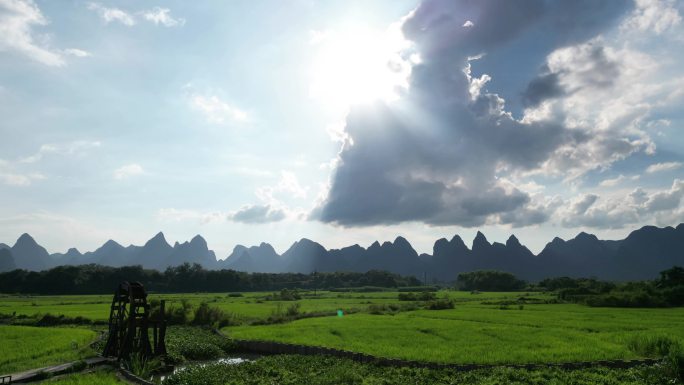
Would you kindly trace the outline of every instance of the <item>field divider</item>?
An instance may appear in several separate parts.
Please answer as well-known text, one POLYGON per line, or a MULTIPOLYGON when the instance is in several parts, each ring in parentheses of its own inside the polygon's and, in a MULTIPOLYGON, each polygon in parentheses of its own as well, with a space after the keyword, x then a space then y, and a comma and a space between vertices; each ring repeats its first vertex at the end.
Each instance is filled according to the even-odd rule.
POLYGON ((112 365, 115 361, 109 358, 99 357, 92 357, 81 360, 53 366, 33 369, 9 375, 11 383, 19 383, 30 382, 44 379, 44 375, 51 375, 52 376, 77 372, 86 368, 90 368, 101 365, 112 365), (85 366, 81 368, 82 363, 85 363, 85 366))
MULTIPOLYGON (((390 367, 406 367, 436 369, 450 369, 462 372, 486 369, 502 368, 523 369, 531 370, 553 368, 568 370, 576 370, 597 367, 617 368, 624 369, 644 365, 651 366, 663 361, 659 359, 650 358, 623 360, 622 359, 589 361, 536 363, 504 364, 477 364, 473 363, 457 364, 419 361, 394 358, 380 357, 365 353, 353 352, 335 348, 270 341, 254 340, 232 339, 240 350, 264 355, 281 354, 316 355, 323 355, 349 359, 361 363, 368 363, 390 367)), ((228 338, 225 334, 215 329, 215 333, 228 338)))

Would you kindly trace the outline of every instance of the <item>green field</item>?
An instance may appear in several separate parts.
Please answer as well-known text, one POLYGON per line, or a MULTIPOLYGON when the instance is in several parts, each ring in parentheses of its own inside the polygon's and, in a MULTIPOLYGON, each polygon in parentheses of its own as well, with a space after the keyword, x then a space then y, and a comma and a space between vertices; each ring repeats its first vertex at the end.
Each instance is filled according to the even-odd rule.
MULTIPOLYGON (((31 316, 49 314, 73 317, 81 316, 94 321, 107 321, 109 314, 109 307, 111 303, 111 295, 16 296, 8 295, 0 295, 0 314, 11 315, 11 314, 31 316)), ((266 318, 274 312, 291 305, 293 301, 271 301, 263 299, 270 293, 241 293, 242 297, 231 297, 227 294, 209 293, 161 294, 150 294, 148 299, 167 300, 167 306, 178 306, 184 300, 196 306, 204 301, 247 322, 266 318)), ((311 292, 303 292, 303 299, 298 301, 301 312, 329 312, 333 314, 339 309, 346 311, 363 311, 373 304, 381 304, 398 303, 396 292, 346 293, 320 291, 315 294, 311 292)), ((439 294, 443 296, 447 296, 460 303, 478 302, 492 300, 516 300, 522 293, 484 293, 473 295, 467 292, 450 291, 439 294)), ((534 297, 550 298, 549 295, 538 294, 534 297)))
POLYGON ((232 336, 238 338, 277 341, 339 348, 387 357, 453 363, 515 363, 579 361, 638 357, 627 348, 628 341, 636 335, 643 334, 667 335, 684 341, 684 309, 618 309, 590 308, 577 305, 526 305, 522 311, 515 308, 503 311, 497 307, 477 305, 463 305, 451 310, 430 311, 424 310, 388 315, 355 314, 343 317, 329 317, 302 319, 287 324, 233 327, 224 329, 232 336))
MULTIPOLYGON (((243 339, 268 340, 338 348, 386 357, 450 363, 526 363, 579 361, 638 358, 640 354, 629 349, 628 343, 638 336, 664 336, 684 343, 684 308, 663 308, 637 309, 588 307, 583 305, 555 303, 555 295, 543 293, 474 293, 442 290, 436 296, 453 300, 456 307, 445 310, 387 310, 383 305, 396 304, 405 306, 413 303, 398 300, 398 292, 343 293, 342 292, 301 292, 302 299, 295 301, 273 301, 266 298, 270 293, 243 293, 239 297, 228 293, 150 294, 148 300, 166 299, 170 308, 179 307, 182 301, 188 301, 195 309, 203 301, 231 316, 239 324, 222 329, 230 336, 243 339), (309 312, 316 316, 290 322, 262 325, 274 314, 288 308, 298 303, 298 314, 305 317, 309 312), (336 316, 338 310, 343 310, 344 317, 336 316)), ((17 326, 0 326, 0 337, 13 348, 0 353, 0 372, 9 372, 77 359, 86 353, 81 347, 96 335, 90 328, 103 328, 96 325, 79 328, 28 328, 17 326)), ((108 317, 110 295, 48 296, 5 296, 0 297, 0 313, 22 315, 37 319, 46 314, 84 317, 90 320, 103 321, 108 317)), ((20 317, 13 317, 11 322, 28 322, 20 317)))
POLYGON ((0 325, 0 374, 14 373, 24 370, 43 367, 77 360, 95 354, 86 346, 97 336, 94 331, 76 328, 53 328, 0 325))

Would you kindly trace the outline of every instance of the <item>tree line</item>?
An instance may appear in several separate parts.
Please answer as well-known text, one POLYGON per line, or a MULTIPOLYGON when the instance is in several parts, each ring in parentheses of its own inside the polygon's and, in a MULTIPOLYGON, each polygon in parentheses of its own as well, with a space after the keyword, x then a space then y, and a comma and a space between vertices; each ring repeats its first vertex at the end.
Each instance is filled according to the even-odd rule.
POLYGON ((285 288, 318 289, 365 287, 374 287, 395 288, 411 286, 418 286, 422 283, 415 277, 406 277, 383 271, 372 270, 365 273, 347 272, 315 272, 310 274, 294 273, 248 273, 231 270, 205 270, 200 264, 186 264, 168 268, 163 272, 135 266, 113 267, 99 265, 61 266, 39 272, 20 270, 0 273, 0 293, 40 294, 111 294, 121 281, 141 282, 147 291, 163 293, 204 292, 258 291, 279 290, 285 288))

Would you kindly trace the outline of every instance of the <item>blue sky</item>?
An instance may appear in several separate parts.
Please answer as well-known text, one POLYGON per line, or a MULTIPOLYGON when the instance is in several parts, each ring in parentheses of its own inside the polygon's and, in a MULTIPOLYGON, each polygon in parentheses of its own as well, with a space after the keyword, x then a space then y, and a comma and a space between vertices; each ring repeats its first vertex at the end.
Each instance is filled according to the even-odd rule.
POLYGON ((125 244, 141 244, 162 229, 170 241, 182 241, 201 233, 222 258, 238 243, 249 245, 270 241, 280 253, 304 236, 331 248, 404 236, 421 252, 430 252, 434 240, 458 233, 468 242, 478 229, 499 242, 514 234, 537 252, 554 236, 571 237, 582 230, 615 239, 644 224, 671 225, 684 222, 684 138, 683 7, 682 2, 645 0, 603 3, 540 1, 521 3, 490 1, 297 1, 165 2, 141 1, 0 1, 0 242, 11 243, 26 231, 54 253, 76 245, 81 251, 93 250, 110 238, 125 244))

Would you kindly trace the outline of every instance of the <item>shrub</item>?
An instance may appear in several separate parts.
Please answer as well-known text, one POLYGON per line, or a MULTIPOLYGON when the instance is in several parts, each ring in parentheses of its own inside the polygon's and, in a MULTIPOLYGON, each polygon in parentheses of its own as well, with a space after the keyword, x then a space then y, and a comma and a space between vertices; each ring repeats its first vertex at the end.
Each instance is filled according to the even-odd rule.
POLYGON ((300 314, 300 304, 298 303, 294 303, 287 307, 286 315, 292 317, 296 316, 300 314))
POLYGON ((442 298, 444 299, 439 299, 427 302, 427 303, 426 307, 430 310, 436 310, 453 309, 454 307, 454 302, 451 300, 447 298, 442 298))
POLYGON ((70 324, 74 325, 87 325, 92 324, 92 321, 86 318, 80 316, 74 317, 68 317, 64 315, 60 315, 56 316, 49 313, 47 313, 38 319, 36 323, 37 326, 49 326, 66 325, 70 324))
POLYGON ((398 293, 398 301, 431 301, 436 299, 436 295, 435 292, 427 291, 416 293, 411 292, 405 293, 398 293))
MULTIPOLYGON (((170 306, 165 309, 165 315, 168 325, 184 325, 189 323, 192 310, 192 305, 185 299, 183 299, 180 306, 170 306)), ((151 316, 153 319, 156 318, 159 310, 159 308, 153 308, 151 312, 151 316)))
POLYGON ((278 293, 274 293, 270 295, 265 298, 266 300, 277 301, 295 301, 301 299, 301 295, 297 289, 290 289, 284 288, 278 293))

